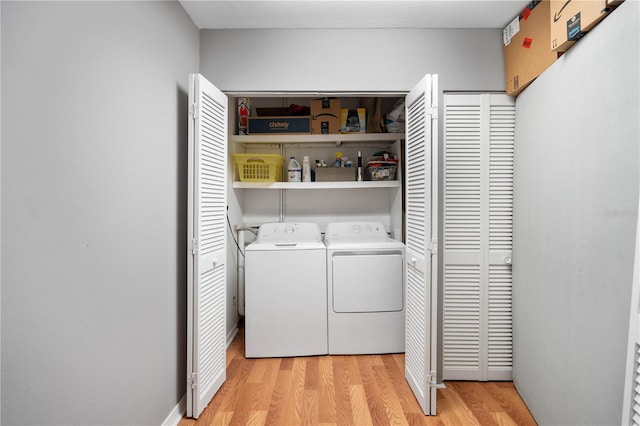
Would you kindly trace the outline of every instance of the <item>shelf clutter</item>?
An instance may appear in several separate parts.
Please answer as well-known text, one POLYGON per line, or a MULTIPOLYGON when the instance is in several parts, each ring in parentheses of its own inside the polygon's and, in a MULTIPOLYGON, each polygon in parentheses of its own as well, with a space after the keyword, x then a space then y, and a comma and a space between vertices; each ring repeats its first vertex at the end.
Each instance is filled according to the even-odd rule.
POLYGON ((378 97, 270 98, 237 98, 237 133, 231 136, 234 171, 233 187, 249 189, 328 189, 395 188, 401 187, 398 170, 400 157, 405 136, 404 107, 404 97, 389 96, 382 98, 378 97), (290 105, 285 108, 277 105, 290 105))
POLYGON ((292 103, 287 107, 258 107, 251 109, 251 98, 238 98, 238 135, 299 134, 355 134, 391 132, 395 133, 404 132, 404 103, 402 98, 397 100, 392 110, 383 115, 381 97, 359 98, 358 106, 354 107, 352 103, 343 105, 340 98, 330 97, 308 100, 309 106, 292 103))
MULTIPOLYGON (((311 178, 308 182, 339 182, 362 181, 395 181, 399 161, 396 155, 386 151, 381 151, 368 158, 367 164, 363 168, 362 159, 358 158, 358 165, 354 166, 352 161, 343 156, 341 152, 336 152, 334 161, 329 167, 325 160, 315 160, 315 167, 311 169, 311 178)), ((301 169, 299 164, 292 156, 286 171, 283 169, 284 157, 276 154, 258 153, 234 153, 233 158, 236 166, 239 182, 268 183, 281 182, 283 176, 287 176, 287 182, 301 182, 301 179, 292 179, 291 176, 301 176, 301 169), (296 165, 297 170, 292 170, 292 164, 296 165)))

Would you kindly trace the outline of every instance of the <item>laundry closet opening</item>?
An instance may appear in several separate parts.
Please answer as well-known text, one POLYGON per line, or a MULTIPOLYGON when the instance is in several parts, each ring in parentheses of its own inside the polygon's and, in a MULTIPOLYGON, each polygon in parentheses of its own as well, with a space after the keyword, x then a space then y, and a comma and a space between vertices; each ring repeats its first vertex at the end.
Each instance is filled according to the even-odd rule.
MULTIPOLYGON (((235 337, 241 317, 245 316, 245 345, 250 336, 249 295, 258 295, 253 314, 268 311, 259 325, 278 317, 281 333, 304 334, 308 327, 292 331, 290 325, 297 322, 320 327, 311 335, 312 345, 295 346, 258 344, 256 353, 245 352, 247 357, 315 355, 331 353, 405 353, 405 377, 424 413, 435 415, 437 323, 438 88, 438 75, 425 75, 405 97, 403 93, 308 93, 224 94, 200 74, 190 75, 188 260, 187 383, 187 415, 196 418, 226 378, 224 344, 235 337), (250 277, 261 287, 263 293, 251 292, 250 277), (314 288, 300 293, 300 286, 313 284, 314 288), (249 251, 260 259, 250 265, 249 251), (304 180, 297 159, 303 158, 304 180)), ((268 327, 257 335, 273 330, 268 327)))
POLYGON ((245 266, 244 251, 247 245, 255 240, 259 226, 265 223, 294 222, 310 222, 318 225, 323 236, 329 223, 341 221, 366 221, 382 223, 388 236, 400 241, 404 239, 403 208, 403 152, 405 134, 404 99, 406 92, 301 92, 273 93, 239 92, 227 93, 229 100, 228 235, 227 335, 229 343, 237 331, 236 325, 245 317, 245 266), (257 176, 245 170, 235 154, 249 155, 268 160, 278 156, 284 159, 282 165, 272 165, 270 172, 275 168, 275 176, 257 176), (304 157, 308 157, 313 181, 301 185, 288 182, 287 167, 291 156, 302 166, 304 157), (368 161, 377 155, 388 155, 397 161, 397 168, 382 163, 379 169, 366 169, 368 161), (366 116, 361 133, 354 118, 363 107, 366 116), (274 132, 268 131, 270 117, 284 118, 273 122, 281 126, 291 124, 291 128, 280 127, 274 132), (252 128, 247 129, 240 119, 245 110, 249 115, 252 128), (358 153, 362 160, 362 182, 357 181, 358 153), (346 122, 352 124, 347 133, 341 133, 340 128, 346 122), (332 167, 339 156, 342 168, 332 167), (309 128, 292 128, 301 122, 309 128), (345 109, 347 116, 342 123, 340 115, 345 109), (379 172, 373 177, 369 173, 379 172))

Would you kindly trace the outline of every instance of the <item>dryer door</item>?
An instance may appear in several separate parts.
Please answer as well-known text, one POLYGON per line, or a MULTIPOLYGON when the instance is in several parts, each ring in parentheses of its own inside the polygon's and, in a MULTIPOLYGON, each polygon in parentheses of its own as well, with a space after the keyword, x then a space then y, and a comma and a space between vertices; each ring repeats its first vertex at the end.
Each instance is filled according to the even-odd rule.
POLYGON ((390 251, 386 252, 361 253, 353 252, 332 253, 332 269, 333 297, 332 304, 334 312, 339 313, 372 312, 389 312, 402 311, 404 290, 403 285, 403 253, 399 251, 390 251))

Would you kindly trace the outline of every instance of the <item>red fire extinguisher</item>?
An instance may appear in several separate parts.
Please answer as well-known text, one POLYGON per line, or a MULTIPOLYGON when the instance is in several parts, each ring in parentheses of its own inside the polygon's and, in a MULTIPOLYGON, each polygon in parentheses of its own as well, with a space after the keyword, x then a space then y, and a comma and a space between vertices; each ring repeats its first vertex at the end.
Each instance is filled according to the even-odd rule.
POLYGON ((248 118, 250 114, 249 103, 249 98, 239 98, 238 110, 239 134, 247 134, 248 126, 248 118))

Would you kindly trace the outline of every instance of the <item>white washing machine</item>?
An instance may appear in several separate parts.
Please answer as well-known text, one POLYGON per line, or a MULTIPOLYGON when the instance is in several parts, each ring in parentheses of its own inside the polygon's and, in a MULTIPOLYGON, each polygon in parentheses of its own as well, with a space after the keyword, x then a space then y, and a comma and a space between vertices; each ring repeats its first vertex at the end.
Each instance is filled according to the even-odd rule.
POLYGON ((327 249, 328 325, 329 347, 329 354, 360 354, 399 353, 405 351, 405 289, 404 262, 405 248, 403 243, 389 238, 383 224, 375 222, 341 222, 328 224, 325 234, 325 242, 327 249))
POLYGON ((328 354, 327 330, 326 249, 318 226, 313 223, 267 223, 260 226, 256 241, 247 246, 245 252, 245 356, 249 358, 258 357, 282 357, 328 354))

